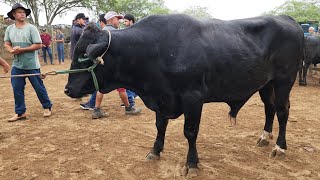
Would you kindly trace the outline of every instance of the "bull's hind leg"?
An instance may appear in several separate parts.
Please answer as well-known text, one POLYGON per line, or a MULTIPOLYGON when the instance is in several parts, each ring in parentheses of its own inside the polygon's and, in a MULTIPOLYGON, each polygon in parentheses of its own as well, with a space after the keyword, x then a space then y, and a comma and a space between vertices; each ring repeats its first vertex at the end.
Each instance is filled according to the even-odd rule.
POLYGON ((269 139, 272 139, 272 132, 273 124, 275 113, 275 97, 274 90, 273 81, 270 81, 267 85, 262 88, 259 92, 262 101, 263 101, 265 108, 265 124, 263 132, 259 139, 257 143, 257 146, 261 147, 269 145, 269 139))
POLYGON ((167 119, 163 117, 158 113, 156 115, 156 119, 157 135, 154 145, 154 146, 151 150, 146 157, 147 160, 158 159, 160 159, 160 153, 163 149, 164 145, 164 142, 166 130, 168 123, 168 119, 167 119))
POLYGON ((307 74, 309 67, 311 64, 312 63, 308 62, 304 64, 303 69, 303 78, 301 83, 299 83, 299 85, 306 86, 307 84, 307 74))
POLYGON ((293 79, 281 80, 275 81, 274 85, 275 95, 275 107, 278 119, 279 125, 279 135, 277 139, 276 146, 272 151, 270 155, 271 158, 279 159, 283 159, 285 156, 285 150, 287 149, 286 138, 286 127, 288 119, 289 113, 290 104, 289 99, 290 92, 294 82, 295 78, 291 78, 293 79))

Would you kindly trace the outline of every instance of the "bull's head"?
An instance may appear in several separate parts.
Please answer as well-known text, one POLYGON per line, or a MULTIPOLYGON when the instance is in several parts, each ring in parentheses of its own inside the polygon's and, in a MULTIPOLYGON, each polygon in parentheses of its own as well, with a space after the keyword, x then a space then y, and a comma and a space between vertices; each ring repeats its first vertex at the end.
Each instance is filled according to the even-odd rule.
MULTIPOLYGON (((108 42, 106 42, 108 34, 105 32, 100 30, 94 23, 90 23, 84 30, 82 35, 77 43, 75 48, 71 65, 70 69, 74 72, 69 74, 68 80, 67 84, 65 88, 65 93, 69 96, 73 98, 78 98, 84 96, 84 95, 93 93, 96 89, 94 84, 93 77, 91 73, 87 71, 81 71, 81 70, 90 68, 95 63, 98 56, 100 56, 108 45, 108 42)), ((102 75, 99 75, 99 69, 102 69, 102 67, 98 65, 94 71, 95 75, 102 77, 102 75)), ((98 83, 100 86, 103 85, 103 80, 98 78, 98 83)))

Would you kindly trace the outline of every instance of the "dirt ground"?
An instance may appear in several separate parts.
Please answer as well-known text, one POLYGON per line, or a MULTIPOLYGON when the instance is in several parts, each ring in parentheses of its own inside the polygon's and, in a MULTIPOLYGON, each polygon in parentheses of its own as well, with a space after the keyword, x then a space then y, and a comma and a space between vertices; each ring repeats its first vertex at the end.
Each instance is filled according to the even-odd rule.
MULTIPOLYGON (((67 97, 63 92, 67 79, 67 75, 48 76, 44 81, 53 104, 53 115, 47 119, 42 117, 43 111, 34 91, 28 81, 25 92, 28 120, 19 122, 9 123, 5 120, 14 114, 14 102, 10 79, 0 79, 0 179, 122 179, 186 179, 181 174, 181 170, 186 160, 187 142, 183 134, 183 117, 170 121, 167 130, 164 150, 159 161, 146 161, 145 157, 153 145, 156 136, 155 113, 145 107, 140 98, 136 100, 137 105, 143 108, 142 114, 138 116, 125 116, 123 108, 120 107, 120 99, 115 91, 106 95, 102 104, 109 117, 102 120, 92 120, 90 111, 80 110, 79 103, 87 101, 88 97, 77 100, 67 97)), ((197 144, 200 161, 199 166, 199 176, 193 179, 320 179, 320 130, 320 86, 318 82, 319 77, 309 79, 309 86, 301 87, 295 84, 291 96, 291 108, 289 120, 287 127, 287 158, 283 160, 272 160, 268 156, 275 144, 275 139, 265 148, 256 147, 256 143, 262 131, 264 124, 264 107, 259 97, 256 93, 245 105, 238 114, 236 126, 231 128, 227 116, 230 107, 223 103, 211 103, 204 106, 197 144)), ((42 73, 54 70, 69 69, 70 63, 63 65, 48 65, 42 67, 42 73)), ((278 131, 278 123, 275 119, 274 128, 274 136, 277 137, 278 131)))

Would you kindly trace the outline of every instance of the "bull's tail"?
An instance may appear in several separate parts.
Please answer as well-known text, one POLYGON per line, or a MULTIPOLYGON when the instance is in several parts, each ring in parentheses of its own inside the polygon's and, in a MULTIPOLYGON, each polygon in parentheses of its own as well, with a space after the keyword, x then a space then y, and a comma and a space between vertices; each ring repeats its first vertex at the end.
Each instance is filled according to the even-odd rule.
POLYGON ((299 74, 299 85, 303 85, 303 77, 302 79, 303 73, 303 71, 304 67, 303 69, 305 58, 306 60, 306 48, 305 44, 307 37, 304 37, 303 40, 302 50, 302 54, 300 58, 299 67, 298 76, 299 74))
POLYGON ((303 68, 303 63, 306 58, 306 49, 305 42, 307 37, 304 37, 303 46, 303 54, 300 61, 300 67, 303 68))

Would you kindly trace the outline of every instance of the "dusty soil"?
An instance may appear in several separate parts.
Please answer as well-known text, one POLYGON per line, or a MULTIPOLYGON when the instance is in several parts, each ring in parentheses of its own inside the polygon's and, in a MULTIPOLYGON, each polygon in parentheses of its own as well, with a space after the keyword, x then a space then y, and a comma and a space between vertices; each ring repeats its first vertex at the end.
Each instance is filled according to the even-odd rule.
MULTIPOLYGON (((50 97, 54 104, 52 117, 42 118, 43 111, 34 91, 28 81, 25 91, 28 117, 27 121, 9 123, 5 120, 14 114, 14 102, 10 79, 0 79, 0 179, 185 179, 181 174, 182 167, 186 160, 187 142, 183 134, 183 117, 170 121, 167 130, 164 150, 159 161, 146 161, 145 157, 153 145, 156 134, 155 119, 155 114, 145 107, 141 99, 136 100, 138 105, 144 109, 140 116, 125 116, 123 108, 120 107, 121 102, 116 92, 112 92, 106 95, 103 102, 103 109, 110 114, 108 118, 101 120, 92 120, 90 111, 81 110, 79 106, 80 101, 71 99, 62 93, 67 80, 67 75, 48 76, 44 81, 50 97)), ((256 147, 256 142, 262 131, 264 124, 264 107, 259 97, 256 93, 246 104, 239 113, 236 127, 230 128, 227 114, 229 107, 223 103, 211 103, 204 106, 200 131, 197 142, 200 161, 199 165, 200 173, 196 179, 320 179, 320 130, 320 86, 317 78, 309 78, 309 87, 299 87, 296 83, 291 94, 291 108, 289 121, 287 127, 287 141, 288 145, 287 156, 286 160, 272 160, 268 156, 275 144, 275 139, 265 148, 256 147)), ((41 67, 43 72, 69 68, 69 62, 64 65, 49 65, 41 67)), ((275 120, 274 127, 274 134, 277 138, 278 130, 278 124, 275 120)), ((86 102, 88 97, 81 99, 86 102)))

